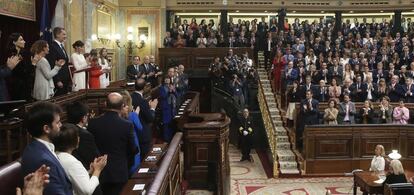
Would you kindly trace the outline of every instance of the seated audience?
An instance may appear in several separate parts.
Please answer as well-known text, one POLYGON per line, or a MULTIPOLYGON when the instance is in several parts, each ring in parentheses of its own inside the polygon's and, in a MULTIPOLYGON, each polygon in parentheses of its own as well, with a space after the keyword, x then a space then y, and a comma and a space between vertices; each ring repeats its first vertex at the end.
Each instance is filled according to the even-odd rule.
POLYGON ((372 107, 372 103, 368 100, 365 100, 364 103, 363 107, 360 109, 359 113, 360 119, 360 123, 365 124, 373 124, 374 122, 374 111, 372 107))
POLYGON ((73 195, 73 190, 72 185, 57 157, 54 150, 55 147, 51 140, 58 135, 61 126, 60 117, 61 109, 56 105, 49 102, 38 102, 33 105, 28 112, 27 117, 27 123, 28 131, 33 138, 33 141, 27 145, 22 155, 22 174, 27 175, 35 171, 43 165, 50 167, 49 176, 50 183, 44 187, 43 194, 46 195, 57 195, 55 194, 73 195))
POLYGON ((49 52, 49 46, 47 42, 43 40, 38 40, 31 46, 31 51, 36 57, 40 59, 36 64, 35 78, 33 92, 32 96, 36 100, 45 100, 49 99, 53 97, 55 93, 55 86, 53 80, 53 76, 57 75, 62 66, 66 63, 65 60, 61 59, 55 62, 53 70, 51 66, 48 61, 45 57, 49 52))
POLYGON ((108 155, 108 163, 101 175, 101 188, 104 195, 119 194, 129 177, 130 162, 134 161, 134 156, 138 151, 138 147, 133 139, 135 137, 132 123, 124 119, 120 116, 124 104, 123 97, 118 93, 113 92, 108 95, 106 103, 107 112, 100 117, 90 120, 88 127, 88 130, 94 135, 97 146, 100 152, 108 155))
POLYGON ((338 112, 339 112, 336 106, 337 103, 335 99, 330 99, 328 102, 328 109, 327 107, 324 111, 324 124, 332 125, 336 125, 338 124, 337 121, 338 112))
POLYGON ((385 169, 385 150, 383 146, 384 145, 377 145, 375 148, 375 155, 372 160, 371 163, 369 170, 370 171, 384 171, 385 169))
POLYGON ((408 108, 405 107, 404 100, 400 100, 399 105, 398 107, 394 108, 393 113, 393 118, 394 124, 407 124, 410 117, 408 108))
POLYGON ((90 170, 85 169, 81 162, 74 157, 71 153, 79 146, 79 133, 78 129, 75 125, 71 124, 64 124, 61 128, 57 136, 52 139, 56 149, 57 156, 70 181, 72 184, 74 192, 74 195, 91 195, 99 184, 99 177, 102 171, 107 163, 107 154, 97 158, 90 162, 90 170))

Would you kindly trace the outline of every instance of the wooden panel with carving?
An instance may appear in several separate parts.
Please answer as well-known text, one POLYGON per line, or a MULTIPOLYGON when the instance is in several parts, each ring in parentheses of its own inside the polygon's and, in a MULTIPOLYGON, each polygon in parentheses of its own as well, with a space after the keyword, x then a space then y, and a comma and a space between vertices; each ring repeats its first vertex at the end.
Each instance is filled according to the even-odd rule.
POLYGON ((305 162, 305 173, 309 175, 341 175, 346 172, 349 172, 355 169, 362 169, 367 170, 374 153, 375 146, 378 144, 383 144, 387 155, 393 150, 398 150, 402 157, 401 159, 405 169, 410 170, 414 168, 414 134, 414 125, 403 125, 383 124, 381 125, 370 125, 324 126, 320 125, 306 126, 304 134, 305 136, 304 154, 305 162))

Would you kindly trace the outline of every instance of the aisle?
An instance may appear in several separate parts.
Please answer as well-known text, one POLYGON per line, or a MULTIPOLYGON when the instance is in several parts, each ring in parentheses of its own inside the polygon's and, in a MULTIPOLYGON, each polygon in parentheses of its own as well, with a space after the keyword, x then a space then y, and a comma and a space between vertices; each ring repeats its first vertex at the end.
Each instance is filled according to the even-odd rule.
MULTIPOLYGON (((231 195, 324 195, 328 188, 332 194, 352 194, 352 187, 353 181, 352 177, 331 177, 301 178, 296 178, 268 179, 258 156, 256 152, 252 150, 252 155, 254 162, 243 161, 245 162, 239 162, 241 155, 235 146, 230 145, 229 150, 231 173, 231 195)), ((192 190, 185 193, 188 195, 211 195, 214 194, 207 191, 196 190, 192 190)))

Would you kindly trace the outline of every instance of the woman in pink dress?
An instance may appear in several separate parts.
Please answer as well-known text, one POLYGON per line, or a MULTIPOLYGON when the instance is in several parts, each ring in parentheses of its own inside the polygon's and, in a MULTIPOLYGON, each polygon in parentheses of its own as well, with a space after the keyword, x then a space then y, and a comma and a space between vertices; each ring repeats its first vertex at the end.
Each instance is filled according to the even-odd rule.
POLYGON ((408 108, 405 107, 404 102, 403 100, 400 100, 399 105, 399 107, 396 107, 393 112, 394 124, 407 124, 409 119, 409 112, 408 108))

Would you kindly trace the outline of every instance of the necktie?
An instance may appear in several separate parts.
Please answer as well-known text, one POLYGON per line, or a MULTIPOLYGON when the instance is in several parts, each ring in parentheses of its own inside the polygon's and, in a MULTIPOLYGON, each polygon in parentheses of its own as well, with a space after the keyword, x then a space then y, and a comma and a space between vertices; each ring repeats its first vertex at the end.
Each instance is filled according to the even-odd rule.
POLYGON ((62 43, 61 42, 60 46, 65 56, 66 58, 67 56, 66 52, 62 43))

